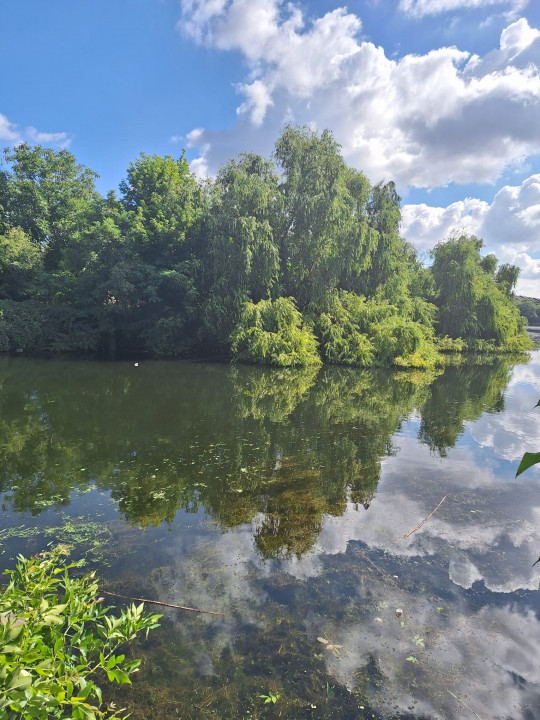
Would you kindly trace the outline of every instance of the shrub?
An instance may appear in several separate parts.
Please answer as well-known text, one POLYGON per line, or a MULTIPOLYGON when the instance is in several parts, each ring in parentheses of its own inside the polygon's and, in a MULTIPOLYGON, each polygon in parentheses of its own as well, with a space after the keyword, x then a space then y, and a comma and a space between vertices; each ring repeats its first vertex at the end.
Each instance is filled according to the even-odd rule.
POLYGON ((124 653, 116 654, 119 647, 132 640, 141 632, 157 627, 160 615, 146 615, 142 605, 132 605, 115 617, 108 608, 102 605, 103 598, 98 598, 98 585, 92 572, 81 578, 70 578, 68 571, 83 564, 79 562, 66 565, 60 560, 66 549, 59 547, 28 560, 19 555, 16 570, 5 572, 12 577, 0 599, 0 717, 10 720, 49 720, 53 718, 71 718, 75 720, 118 720, 117 715, 103 707, 101 688, 95 683, 107 678, 110 682, 131 683, 129 675, 138 670, 139 660, 126 661, 124 653))
POLYGON ((301 313, 297 309, 292 298, 279 298, 274 301, 262 300, 255 304, 251 302, 245 303, 239 322, 232 336, 231 350, 234 359, 252 363, 258 363, 283 367, 315 365, 322 363, 317 352, 317 342, 311 328, 304 323, 301 313))
POLYGON ((360 328, 358 322, 358 316, 365 307, 364 299, 349 293, 343 293, 340 297, 336 296, 329 298, 323 311, 318 314, 312 309, 312 314, 315 331, 320 342, 322 355, 325 362, 335 364, 368 367, 373 364, 374 354, 373 346, 368 337, 360 328))
POLYGON ((447 335, 441 338, 436 338, 436 343, 437 349, 441 352, 451 352, 460 353, 468 349, 467 343, 460 338, 451 338, 447 335))

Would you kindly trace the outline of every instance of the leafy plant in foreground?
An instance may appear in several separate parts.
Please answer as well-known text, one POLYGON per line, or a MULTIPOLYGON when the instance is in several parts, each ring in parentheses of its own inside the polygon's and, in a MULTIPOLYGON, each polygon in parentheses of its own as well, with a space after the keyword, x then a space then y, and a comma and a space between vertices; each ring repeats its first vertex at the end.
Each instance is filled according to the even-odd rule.
POLYGON ((134 639, 138 633, 157 627, 160 615, 145 615, 143 604, 130 606, 116 617, 102 604, 103 598, 98 598, 98 585, 93 572, 81 578, 70 578, 68 570, 81 566, 82 562, 64 564, 60 557, 67 552, 64 545, 29 559, 19 555, 16 570, 6 571, 11 580, 0 597, 0 717, 10 720, 47 720, 53 718, 71 718, 75 720, 120 720, 113 711, 104 707, 99 683, 106 678, 111 682, 130 683, 130 674, 137 671, 141 660, 126 661, 125 654, 115 654, 123 644, 134 639))
MULTIPOLYGON (((516 472, 516 477, 529 468, 534 465, 540 463, 540 452, 533 453, 525 452, 516 472)), ((535 406, 536 407, 540 407, 540 399, 535 406)))

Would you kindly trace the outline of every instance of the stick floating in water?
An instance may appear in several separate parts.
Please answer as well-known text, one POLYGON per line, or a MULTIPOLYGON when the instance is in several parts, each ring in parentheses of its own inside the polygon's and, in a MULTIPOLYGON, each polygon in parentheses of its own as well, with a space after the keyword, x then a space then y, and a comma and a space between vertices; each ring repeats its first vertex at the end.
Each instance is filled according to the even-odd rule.
POLYGON ((103 590, 102 591, 103 593, 110 596, 121 598, 137 602, 141 602, 183 610, 197 613, 206 614, 224 617, 224 613, 203 610, 179 605, 167 603, 159 601, 132 597, 103 590))
POLYGON ((437 506, 420 524, 404 535, 391 543, 391 544, 395 544, 407 538, 422 527, 427 520, 436 512, 446 499, 447 499, 448 495, 445 495, 441 500, 437 506))

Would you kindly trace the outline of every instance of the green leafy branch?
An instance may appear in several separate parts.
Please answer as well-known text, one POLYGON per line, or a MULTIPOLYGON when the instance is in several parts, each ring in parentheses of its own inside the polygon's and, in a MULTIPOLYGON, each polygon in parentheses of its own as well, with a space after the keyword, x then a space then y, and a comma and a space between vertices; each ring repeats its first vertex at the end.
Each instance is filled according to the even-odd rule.
MULTIPOLYGON (((516 472, 516 477, 532 466, 536 464, 540 463, 540 452, 533 453, 525 452, 516 472)), ((540 399, 535 406, 536 407, 540 407, 540 399)))
POLYGON ((28 559, 18 555, 16 570, 6 571, 11 579, 0 599, 0 716, 12 720, 49 720, 53 718, 71 718, 75 720, 121 720, 112 709, 103 707, 102 692, 97 683, 106 678, 111 682, 130 683, 130 675, 138 670, 141 660, 126 660, 124 653, 116 654, 120 646, 132 640, 140 633, 157 627, 160 616, 145 614, 143 605, 131 604, 116 617, 102 604, 94 572, 79 578, 70 578, 69 570, 81 566, 82 562, 67 564, 60 557, 67 552, 64 546, 28 559))

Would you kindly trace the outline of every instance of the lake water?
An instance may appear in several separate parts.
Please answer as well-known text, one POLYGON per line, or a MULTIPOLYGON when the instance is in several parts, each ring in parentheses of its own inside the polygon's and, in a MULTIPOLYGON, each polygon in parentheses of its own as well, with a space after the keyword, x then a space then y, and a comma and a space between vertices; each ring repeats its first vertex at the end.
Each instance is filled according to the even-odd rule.
POLYGON ((100 573, 103 590, 224 613, 224 618, 166 609, 161 627, 132 650, 144 662, 133 683, 106 694, 132 711, 134 720, 277 718, 435 718, 540 719, 540 564, 532 567, 540 552, 540 467, 514 478, 521 454, 540 448, 540 351, 534 350, 527 365, 498 360, 492 364, 449 367, 439 375, 325 368, 318 372, 179 363, 100 363, 0 359, 0 550, 3 567, 12 567, 15 553, 33 554, 52 542, 67 542, 100 573))

